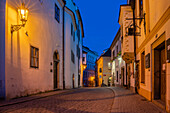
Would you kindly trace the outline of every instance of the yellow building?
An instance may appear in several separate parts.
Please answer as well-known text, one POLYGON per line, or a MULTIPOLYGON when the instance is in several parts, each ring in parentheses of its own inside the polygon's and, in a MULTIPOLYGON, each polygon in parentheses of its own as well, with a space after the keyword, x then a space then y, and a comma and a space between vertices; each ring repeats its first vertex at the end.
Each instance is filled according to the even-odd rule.
POLYGON ((108 67, 108 63, 110 62, 111 54, 111 52, 109 48, 108 50, 101 55, 96 62, 97 68, 97 72, 98 82, 98 86, 110 86, 110 82, 112 81, 109 80, 111 76, 111 71, 108 67))
POLYGON ((138 93, 159 106, 164 109, 170 112, 170 19, 169 21, 170 15, 170 1, 168 0, 128 0, 128 4, 132 5, 127 5, 121 6, 120 10, 119 23, 124 32, 122 34, 122 40, 123 38, 122 45, 123 43, 122 50, 122 54, 123 58, 129 66, 131 74, 131 82, 130 86, 137 89, 138 93), (129 47, 130 44, 134 46, 134 37, 132 32, 134 28, 133 23, 133 11, 131 6, 133 6, 135 14, 136 32, 136 41, 135 46, 136 44, 136 66, 134 63, 134 47, 129 47), (136 71, 133 70, 136 69, 136 71))

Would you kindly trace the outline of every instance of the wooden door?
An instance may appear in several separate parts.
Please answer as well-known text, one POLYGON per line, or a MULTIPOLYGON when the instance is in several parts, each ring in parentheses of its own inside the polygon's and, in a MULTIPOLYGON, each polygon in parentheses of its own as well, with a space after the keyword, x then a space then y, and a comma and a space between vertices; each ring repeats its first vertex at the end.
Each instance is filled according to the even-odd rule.
POLYGON ((57 83, 58 79, 57 80, 58 77, 58 62, 55 62, 54 60, 54 89, 58 88, 58 81, 57 83))
POLYGON ((124 85, 124 68, 121 68, 121 72, 122 82, 123 87, 124 85))
POLYGON ((161 97, 161 100, 165 102, 166 86, 166 70, 165 63, 166 65, 165 53, 165 49, 164 49, 162 50, 161 51, 161 78, 160 76, 161 80, 160 79, 161 85, 160 83, 161 87, 160 85, 161 92, 160 90, 161 95, 160 93, 161 97))

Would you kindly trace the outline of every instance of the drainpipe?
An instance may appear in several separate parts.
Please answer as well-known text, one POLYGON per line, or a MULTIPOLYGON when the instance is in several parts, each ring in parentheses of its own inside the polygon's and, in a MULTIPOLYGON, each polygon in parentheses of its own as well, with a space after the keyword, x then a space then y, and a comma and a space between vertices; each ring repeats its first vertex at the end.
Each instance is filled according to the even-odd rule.
POLYGON ((136 80, 136 70, 137 72, 136 67, 136 30, 135 17, 135 8, 136 2, 135 4, 136 0, 131 1, 133 2, 132 5, 133 15, 133 19, 134 33, 134 60, 135 66, 134 70, 135 80, 135 92, 138 93, 137 91, 136 80))
POLYGON ((63 9, 63 47, 62 45, 63 49, 63 60, 62 58, 63 62, 63 89, 65 89, 65 59, 64 61, 65 57, 65 27, 64 29, 65 23, 65 14, 64 16, 65 12, 65 6, 66 2, 67 1, 63 0, 64 4, 63 9))

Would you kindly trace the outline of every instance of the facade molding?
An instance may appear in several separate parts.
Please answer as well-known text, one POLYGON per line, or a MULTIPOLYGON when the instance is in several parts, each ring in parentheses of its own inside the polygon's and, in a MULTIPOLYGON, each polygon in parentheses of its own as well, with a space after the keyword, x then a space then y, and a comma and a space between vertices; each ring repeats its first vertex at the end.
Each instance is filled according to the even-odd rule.
POLYGON ((72 20, 74 27, 74 31, 76 31, 77 30, 76 19, 74 12, 66 6, 65 5, 65 10, 71 17, 73 21, 72 20))
POLYGON ((137 48, 137 54, 141 51, 145 44, 146 45, 154 36, 163 26, 163 25, 167 24, 166 23, 170 18, 170 7, 168 7, 168 8, 159 20, 156 24, 152 31, 147 35, 149 36, 146 36, 146 38, 140 46, 141 47, 137 48))
POLYGON ((76 12, 78 19, 80 22, 81 29, 82 37, 84 37, 84 31, 83 24, 80 12, 77 8, 76 12))

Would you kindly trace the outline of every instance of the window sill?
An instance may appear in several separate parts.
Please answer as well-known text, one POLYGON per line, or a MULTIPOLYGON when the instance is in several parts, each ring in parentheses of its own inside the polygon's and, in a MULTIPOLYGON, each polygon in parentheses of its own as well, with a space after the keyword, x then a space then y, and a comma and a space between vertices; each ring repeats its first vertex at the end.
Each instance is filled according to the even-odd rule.
POLYGON ((146 86, 146 84, 141 82, 140 84, 143 86, 146 86))

